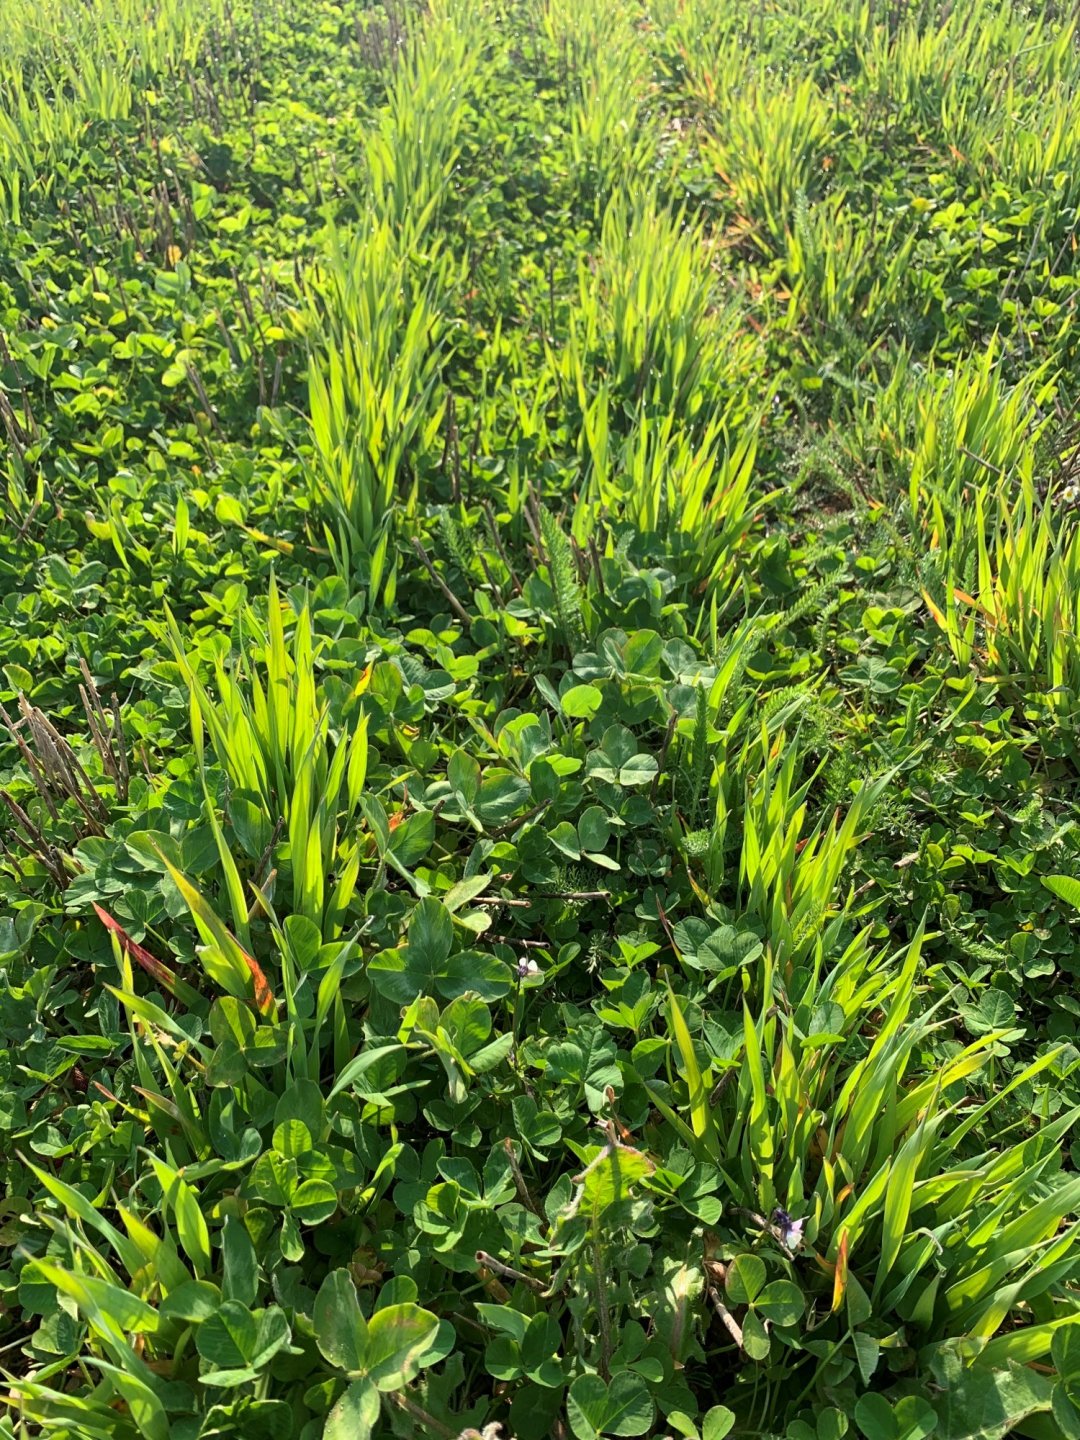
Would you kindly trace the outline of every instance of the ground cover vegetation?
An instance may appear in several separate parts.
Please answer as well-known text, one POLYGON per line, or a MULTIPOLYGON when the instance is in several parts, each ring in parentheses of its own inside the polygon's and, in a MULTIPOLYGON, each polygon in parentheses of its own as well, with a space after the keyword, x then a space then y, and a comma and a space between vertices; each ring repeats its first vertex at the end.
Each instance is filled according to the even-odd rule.
POLYGON ((0 47, 0 1435, 58 1440, 349 1440, 446 1436, 997 1440, 1080 1436, 1080 964, 1080 527, 1076 459, 1080 53, 1073 7, 988 0, 447 0, 373 7, 351 0, 6 0, 0 47))

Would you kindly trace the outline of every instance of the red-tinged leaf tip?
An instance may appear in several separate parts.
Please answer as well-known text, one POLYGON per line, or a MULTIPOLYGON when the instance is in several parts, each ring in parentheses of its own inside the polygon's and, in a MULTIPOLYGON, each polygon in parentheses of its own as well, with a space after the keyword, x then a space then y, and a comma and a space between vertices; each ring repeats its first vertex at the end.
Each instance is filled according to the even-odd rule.
POLYGON ((175 975, 168 967, 137 942, 130 937, 120 923, 99 905, 95 901, 93 907, 101 922, 111 933, 115 935, 123 948, 154 979, 171 993, 175 992, 175 975))
POLYGON ((831 1310, 835 1313, 840 1307, 843 1302, 847 1282, 849 1235, 846 1229, 841 1236, 834 1276, 833 1297, 831 1310))
POLYGON ((922 594, 925 603, 933 619, 942 630, 947 630, 948 623, 943 613, 931 598, 927 592, 923 589, 922 594))
POLYGON ((254 987, 256 1006, 263 1015, 271 1015, 277 1006, 270 986, 262 969, 256 960, 245 951, 241 952, 251 975, 254 987))

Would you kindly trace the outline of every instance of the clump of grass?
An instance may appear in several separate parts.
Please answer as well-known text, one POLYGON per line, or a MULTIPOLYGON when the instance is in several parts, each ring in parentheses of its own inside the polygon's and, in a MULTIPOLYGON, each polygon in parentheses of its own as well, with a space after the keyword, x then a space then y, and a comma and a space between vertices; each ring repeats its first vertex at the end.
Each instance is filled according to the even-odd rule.
POLYGON ((397 568, 393 534, 395 516, 415 513, 418 491, 418 460, 438 433, 443 414, 437 398, 443 321, 439 303, 450 272, 446 257, 430 256, 431 270, 422 273, 390 222, 367 218, 354 236, 334 234, 324 266, 309 282, 310 346, 308 389, 311 423, 311 458, 304 461, 307 480, 325 524, 324 534, 338 571, 366 595, 369 603, 393 603, 397 568))

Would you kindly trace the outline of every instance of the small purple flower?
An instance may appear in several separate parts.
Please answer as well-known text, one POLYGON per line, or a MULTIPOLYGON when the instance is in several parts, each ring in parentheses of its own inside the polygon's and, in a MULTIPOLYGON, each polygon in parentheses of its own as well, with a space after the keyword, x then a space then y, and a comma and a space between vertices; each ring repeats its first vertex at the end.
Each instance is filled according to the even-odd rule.
POLYGON ((778 1207, 773 1213, 771 1219, 781 1242, 789 1251, 795 1251, 799 1249, 802 1243, 807 1219, 794 1220, 786 1210, 778 1207))
POLYGON ((516 970, 519 981, 523 981, 533 975, 539 973, 539 966, 536 961, 530 959, 526 956, 522 955, 517 964, 516 970))

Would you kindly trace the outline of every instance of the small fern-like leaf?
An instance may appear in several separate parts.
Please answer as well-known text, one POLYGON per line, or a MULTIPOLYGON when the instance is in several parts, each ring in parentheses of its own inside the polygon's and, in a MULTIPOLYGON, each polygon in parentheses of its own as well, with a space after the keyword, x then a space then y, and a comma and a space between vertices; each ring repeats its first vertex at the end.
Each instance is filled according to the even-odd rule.
POLYGON ((581 586, 571 545, 554 516, 544 508, 539 513, 541 535, 548 554, 550 579, 557 619, 565 640, 572 650, 583 643, 585 635, 581 586))

